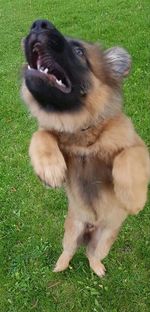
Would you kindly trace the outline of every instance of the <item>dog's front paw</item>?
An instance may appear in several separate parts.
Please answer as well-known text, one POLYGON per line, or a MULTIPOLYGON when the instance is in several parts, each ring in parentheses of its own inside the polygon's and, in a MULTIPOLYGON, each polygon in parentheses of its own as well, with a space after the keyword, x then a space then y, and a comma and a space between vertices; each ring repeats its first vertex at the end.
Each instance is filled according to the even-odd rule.
POLYGON ((33 134, 30 145, 29 149, 29 153, 33 167, 38 177, 47 185, 48 185, 53 188, 62 186, 63 183, 65 179, 66 171, 67 168, 66 165, 63 155, 60 150, 56 139, 51 133, 45 130, 39 130, 33 134))
POLYGON ((64 160, 62 156, 60 154, 60 156, 55 158, 48 154, 46 155, 44 155, 38 159, 39 158, 34 159, 34 162, 32 159, 32 164, 37 175, 44 183, 45 184, 53 188, 60 187, 61 187, 63 183, 65 180, 66 170, 67 168, 64 160))

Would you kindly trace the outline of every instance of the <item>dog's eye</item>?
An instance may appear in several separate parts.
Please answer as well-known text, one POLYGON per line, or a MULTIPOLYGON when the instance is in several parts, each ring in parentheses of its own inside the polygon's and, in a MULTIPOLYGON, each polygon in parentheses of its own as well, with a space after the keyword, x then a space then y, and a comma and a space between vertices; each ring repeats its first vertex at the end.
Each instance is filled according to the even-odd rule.
POLYGON ((76 47, 78 46, 74 47, 74 50, 77 55, 81 57, 84 56, 84 52, 82 48, 80 47, 76 47))

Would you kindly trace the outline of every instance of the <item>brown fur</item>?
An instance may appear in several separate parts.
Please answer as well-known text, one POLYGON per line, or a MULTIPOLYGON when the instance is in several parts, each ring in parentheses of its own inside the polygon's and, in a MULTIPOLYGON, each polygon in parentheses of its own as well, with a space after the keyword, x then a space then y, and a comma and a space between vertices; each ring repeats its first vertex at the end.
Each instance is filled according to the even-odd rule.
POLYGON ((101 261, 108 253, 125 218, 130 214, 136 214, 143 208, 146 201, 147 191, 147 185, 149 180, 150 164, 148 151, 143 142, 136 133, 131 122, 121 111, 121 99, 114 81, 110 79, 106 85, 106 77, 108 80, 107 68, 104 67, 103 58, 99 59, 99 53, 96 46, 85 44, 89 61, 93 69, 91 73, 92 85, 92 89, 86 100, 86 104, 80 112, 74 112, 73 114, 63 113, 48 113, 41 109, 24 84, 22 89, 23 97, 28 104, 33 114, 38 120, 41 129, 36 132, 32 138, 29 151, 33 167, 37 175, 45 182, 53 187, 61 186, 65 180, 65 186, 69 202, 68 215, 65 222, 65 233, 63 243, 63 252, 58 260, 54 271, 61 271, 67 268, 69 263, 82 239, 86 236, 87 250, 87 255, 91 267, 98 276, 103 276, 105 273, 105 269, 101 261))

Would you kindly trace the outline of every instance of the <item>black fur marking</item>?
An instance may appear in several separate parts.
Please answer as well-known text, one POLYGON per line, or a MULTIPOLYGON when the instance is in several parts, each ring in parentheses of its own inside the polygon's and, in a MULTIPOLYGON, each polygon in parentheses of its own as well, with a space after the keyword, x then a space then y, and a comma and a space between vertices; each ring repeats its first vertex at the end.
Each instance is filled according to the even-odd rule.
POLYGON ((25 73, 25 81, 28 88, 31 93, 38 103, 41 108, 48 112, 71 112, 76 111, 82 108, 83 103, 82 98, 80 95, 80 91, 79 87, 74 88, 74 90, 69 94, 63 94, 62 96, 62 92, 53 87, 50 86, 48 81, 47 81, 43 79, 39 76, 32 75, 32 71, 27 74, 27 76, 25 73))
POLYGON ((78 186, 79 190, 82 195, 82 196, 89 206, 90 204, 91 208, 95 199, 99 197, 100 191, 104 186, 107 183, 112 183, 112 179, 111 168, 110 168, 102 161, 98 159, 94 158, 88 159, 90 158, 83 157, 85 158, 80 159, 80 175, 78 178, 78 186))

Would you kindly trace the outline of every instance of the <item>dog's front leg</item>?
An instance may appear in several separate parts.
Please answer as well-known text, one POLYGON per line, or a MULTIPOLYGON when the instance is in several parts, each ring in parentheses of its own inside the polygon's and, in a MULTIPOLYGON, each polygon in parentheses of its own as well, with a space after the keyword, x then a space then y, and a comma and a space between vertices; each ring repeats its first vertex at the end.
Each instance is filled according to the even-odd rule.
POLYGON ((130 214, 137 214, 141 210, 142 210, 145 204, 147 197, 147 188, 149 180, 150 174, 150 164, 149 153, 144 145, 134 146, 125 149, 119 154, 115 157, 113 167, 112 173, 115 193, 117 197, 120 201, 125 207, 130 214))
POLYGON ((44 130, 39 130, 33 134, 30 145, 29 149, 29 153, 31 160, 31 162, 36 173, 41 180, 46 184, 54 188, 62 186, 63 183, 65 179, 66 169, 67 169, 65 161, 63 156, 58 146, 56 137, 48 131, 44 130))

